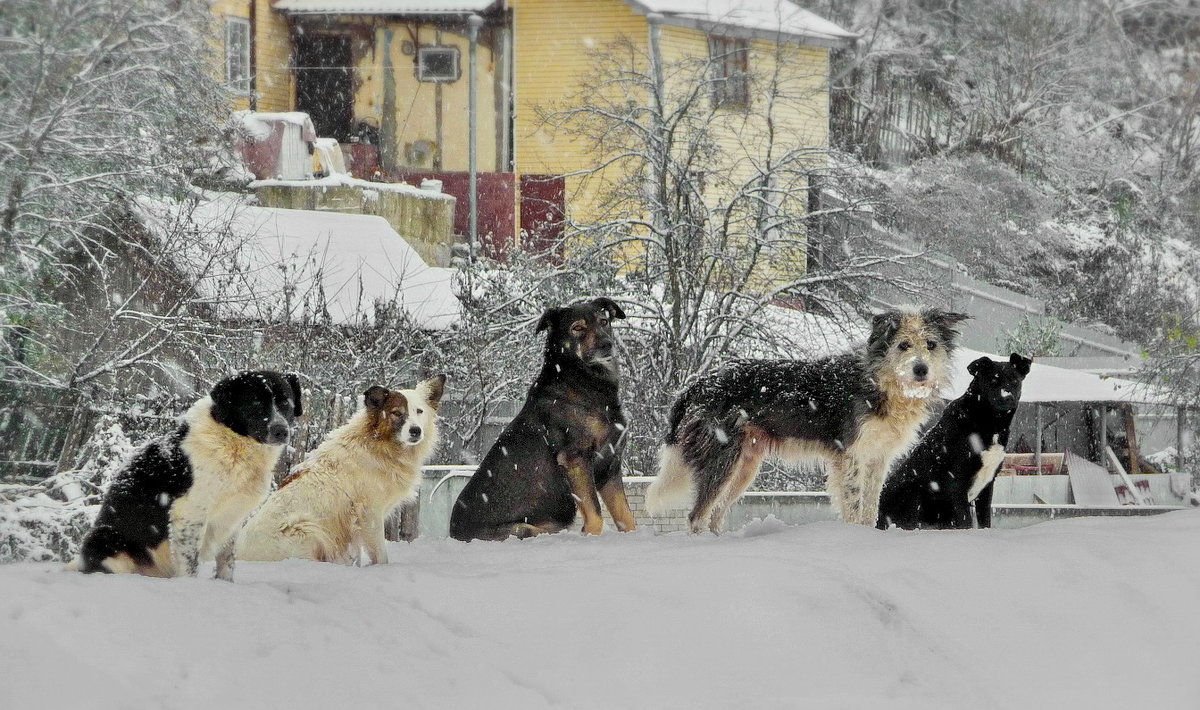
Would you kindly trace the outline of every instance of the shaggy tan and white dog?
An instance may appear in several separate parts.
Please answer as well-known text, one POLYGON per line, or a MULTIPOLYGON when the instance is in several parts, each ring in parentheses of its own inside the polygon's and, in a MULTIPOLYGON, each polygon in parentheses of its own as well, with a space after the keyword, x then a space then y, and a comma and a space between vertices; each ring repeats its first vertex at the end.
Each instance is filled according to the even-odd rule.
POLYGON ((418 383, 415 389, 391 390, 375 385, 364 393, 362 405, 346 424, 330 432, 314 452, 295 468, 247 523, 240 538, 236 554, 238 559, 262 561, 302 558, 350 564, 364 548, 372 564, 387 563, 383 520, 397 505, 416 495, 423 465, 437 445, 437 412, 444 389, 444 374, 418 383))
POLYGON ((764 459, 824 461, 828 471, 827 488, 835 509, 846 522, 875 526, 881 489, 892 461, 911 447, 929 413, 929 403, 948 377, 948 364, 958 336, 956 325, 969 316, 933 308, 904 307, 875 315, 865 348, 814 360, 738 360, 721 370, 703 375, 680 395, 670 412, 669 427, 661 452, 659 476, 646 492, 647 509, 654 515, 690 499, 694 502, 689 518, 691 532, 699 533, 705 526, 719 534, 728 509, 753 482, 764 459))

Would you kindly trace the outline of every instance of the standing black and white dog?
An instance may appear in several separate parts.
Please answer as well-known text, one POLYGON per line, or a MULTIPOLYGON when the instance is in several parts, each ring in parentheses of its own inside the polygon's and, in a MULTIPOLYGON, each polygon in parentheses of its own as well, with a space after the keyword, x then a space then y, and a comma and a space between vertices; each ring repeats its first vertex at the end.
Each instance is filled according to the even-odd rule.
POLYGON ((218 382, 209 395, 195 403, 181 418, 176 431, 142 447, 112 480, 90 533, 85 537, 77 565, 82 572, 135 573, 163 577, 195 575, 200 558, 217 557, 216 578, 232 580, 233 540, 238 529, 269 492, 272 471, 288 439, 292 422, 302 412, 300 387, 296 375, 265 371, 243 372, 218 382))
POLYGON ((893 524, 906 529, 924 527, 944 529, 972 528, 971 511, 973 502, 979 528, 991 526, 991 502, 995 474, 1003 460, 1011 422, 1021 397, 1023 381, 1031 368, 1032 360, 1013 352, 1008 362, 1000 362, 984 357, 970 363, 967 370, 973 378, 965 394, 948 404, 940 418, 905 459, 891 473, 882 491, 877 528, 886 529, 893 524))
POLYGON ((879 494, 892 459, 910 447, 928 415, 928 402, 946 380, 948 360, 957 339, 956 325, 968 316, 939 310, 906 308, 875 315, 864 349, 815 360, 743 360, 704 377, 683 392, 673 406, 660 459, 659 475, 647 492, 647 509, 656 514, 689 498, 695 499, 688 521, 694 534, 706 526, 715 533, 720 531, 726 511, 754 480, 764 458, 823 460, 827 466, 827 489, 843 521, 872 526, 876 520, 879 494))

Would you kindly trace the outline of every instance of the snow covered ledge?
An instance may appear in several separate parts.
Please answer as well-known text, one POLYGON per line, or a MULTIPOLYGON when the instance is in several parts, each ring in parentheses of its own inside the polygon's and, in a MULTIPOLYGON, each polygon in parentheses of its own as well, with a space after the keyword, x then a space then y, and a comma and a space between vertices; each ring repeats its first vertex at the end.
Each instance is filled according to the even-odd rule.
POLYGON ((250 183, 249 187, 255 190, 260 203, 263 207, 373 215, 383 217, 418 253, 425 262, 432 266, 448 266, 455 239, 453 229, 456 200, 452 195, 420 189, 404 183, 377 183, 342 175, 332 175, 324 178, 305 180, 259 180, 250 183))

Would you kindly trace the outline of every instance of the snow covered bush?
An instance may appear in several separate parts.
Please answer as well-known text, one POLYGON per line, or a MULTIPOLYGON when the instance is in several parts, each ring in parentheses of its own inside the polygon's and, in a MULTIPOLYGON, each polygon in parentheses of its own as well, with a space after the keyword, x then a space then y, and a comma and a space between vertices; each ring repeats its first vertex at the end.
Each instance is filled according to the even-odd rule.
POLYGON ((26 560, 37 561, 68 561, 74 558, 84 535, 90 527, 102 495, 113 475, 133 452, 134 448, 116 417, 103 415, 97 423, 93 434, 75 455, 76 466, 71 470, 57 474, 36 485, 24 488, 12 487, 0 496, 0 563, 26 560))

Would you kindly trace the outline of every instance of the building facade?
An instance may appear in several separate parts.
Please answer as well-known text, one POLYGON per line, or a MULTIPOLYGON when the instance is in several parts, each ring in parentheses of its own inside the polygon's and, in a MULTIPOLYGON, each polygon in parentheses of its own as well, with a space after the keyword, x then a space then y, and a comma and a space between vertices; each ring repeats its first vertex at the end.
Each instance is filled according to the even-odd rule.
MULTIPOLYGON (((730 170, 754 164, 757 137, 770 130, 822 153, 828 144, 829 96, 827 85, 830 49, 853 42, 853 35, 784 0, 441 0, 219 0, 212 6, 224 57, 221 74, 235 96, 234 108, 268 112, 303 111, 311 115, 319 136, 338 139, 356 176, 409 181, 437 177, 458 200, 460 213, 467 212, 470 15, 482 17, 476 45, 477 70, 476 133, 481 235, 489 235, 493 251, 556 241, 564 214, 582 222, 599 199, 606 176, 589 175, 597 160, 587 141, 549 127, 545 118, 575 98, 596 72, 595 52, 621 44, 630 50, 631 71, 651 71, 645 64, 655 51, 664 64, 697 57, 725 79, 710 100, 728 109, 717 115, 728 125, 718 127, 719 141, 742 158, 730 170), (742 76, 769 76, 774 85, 793 85, 792 99, 764 111, 762 95, 742 76)), ((465 227, 466 214, 457 215, 456 227, 465 227)))

